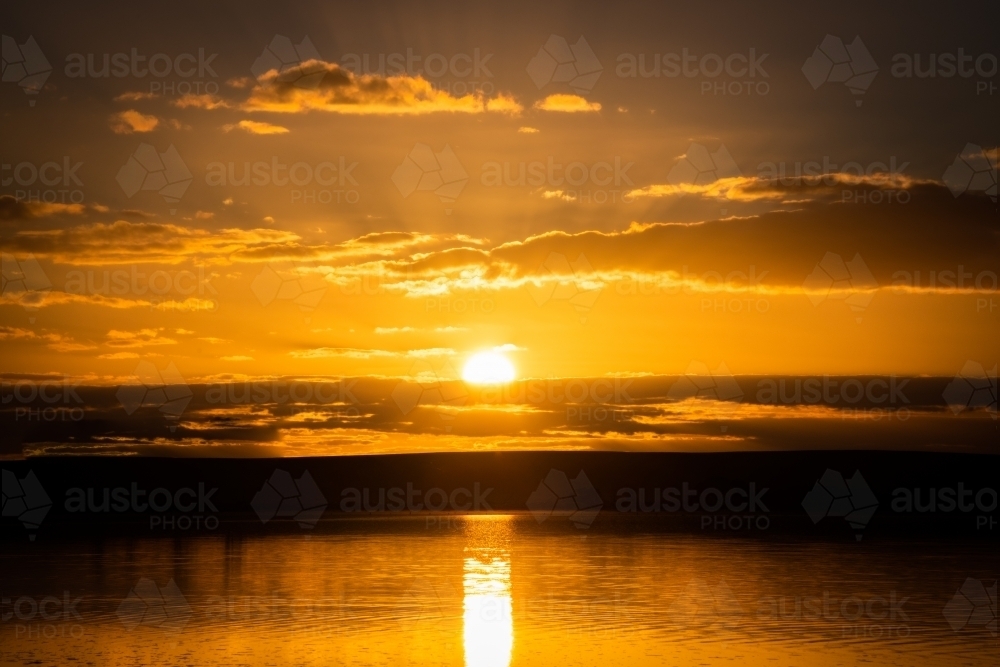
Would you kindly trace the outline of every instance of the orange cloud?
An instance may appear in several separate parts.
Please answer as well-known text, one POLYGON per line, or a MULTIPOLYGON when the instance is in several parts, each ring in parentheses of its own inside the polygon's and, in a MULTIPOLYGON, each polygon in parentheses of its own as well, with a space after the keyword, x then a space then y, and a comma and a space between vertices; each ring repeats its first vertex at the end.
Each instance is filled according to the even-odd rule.
POLYGON ((416 115, 441 112, 474 113, 495 112, 514 114, 521 112, 521 106, 512 97, 503 95, 488 100, 481 94, 469 94, 459 97, 438 89, 421 76, 414 77, 405 75, 385 77, 371 74, 357 75, 333 63, 312 60, 280 73, 272 69, 260 77, 242 108, 251 111, 267 111, 281 113, 301 113, 314 110, 345 114, 400 115, 416 115))
POLYGON ((313 359, 342 357, 356 359, 369 359, 383 357, 400 357, 423 358, 455 355, 455 350, 448 348, 436 348, 418 349, 406 351, 391 351, 375 349, 341 348, 322 347, 289 352, 290 356, 300 359, 313 359))
POLYGON ((486 110, 492 112, 506 113, 515 116, 519 115, 523 110, 523 106, 513 97, 505 94, 501 94, 486 101, 486 110))
POLYGON ((596 102, 590 102, 580 96, 572 94, 552 94, 534 103, 533 108, 546 111, 573 113, 586 112, 596 112, 601 110, 601 104, 596 102))
POLYGON ((177 344, 176 340, 171 339, 159 336, 158 330, 151 328, 145 328, 134 332, 115 330, 110 330, 107 335, 106 345, 110 347, 119 348, 138 348, 152 346, 177 344))
POLYGON ((57 262, 78 265, 102 265, 141 262, 158 262, 166 264, 176 264, 192 258, 200 258, 210 262, 227 263, 229 254, 254 248, 266 248, 298 240, 298 236, 290 232, 262 229, 243 230, 229 229, 214 231, 187 228, 175 224, 118 220, 112 223, 96 223, 76 226, 66 229, 40 230, 21 230, 1 244, 4 249, 16 253, 20 252, 31 253, 40 258, 45 257, 57 262))
POLYGON ((135 110, 127 110, 112 115, 109 120, 111 129, 117 134, 126 134, 150 132, 156 129, 160 122, 156 116, 143 114, 135 110))
POLYGON ((285 134, 289 132, 288 128, 278 125, 268 123, 249 120, 242 120, 235 124, 228 124, 223 126, 224 131, 228 132, 234 129, 241 129, 251 134, 260 135, 285 134))
POLYGON ((137 91, 130 91, 121 94, 115 97, 113 101, 139 101, 149 99, 155 99, 159 95, 151 92, 137 91))
POLYGON ((894 191, 911 189, 917 185, 928 185, 934 181, 923 180, 897 173, 878 173, 864 175, 836 172, 820 176, 786 178, 779 181, 758 176, 735 176, 719 178, 708 183, 682 182, 663 184, 653 184, 630 191, 627 196, 655 198, 689 194, 741 202, 751 202, 763 200, 783 200, 789 203, 796 203, 841 197, 842 193, 838 188, 846 187, 894 191))
POLYGON ((208 93, 200 94, 188 93, 173 101, 174 106, 181 108, 193 108, 211 110, 222 108, 231 108, 232 104, 228 101, 208 93))
MULTIPOLYGON (((83 204, 77 203, 70 204, 20 200, 10 195, 1 195, 0 200, 0 220, 25 220, 45 217, 59 214, 78 215, 84 213, 87 207, 83 204)), ((93 206, 94 211, 104 207, 93 206)))

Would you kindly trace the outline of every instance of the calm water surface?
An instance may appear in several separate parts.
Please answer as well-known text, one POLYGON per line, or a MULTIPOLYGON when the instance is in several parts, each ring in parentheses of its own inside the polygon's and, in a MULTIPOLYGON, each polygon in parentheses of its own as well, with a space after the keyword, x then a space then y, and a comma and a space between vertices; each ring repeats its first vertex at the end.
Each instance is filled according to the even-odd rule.
POLYGON ((997 665, 1000 649, 983 616, 955 631, 943 611, 968 576, 992 582, 998 565, 994 548, 987 544, 814 542, 706 537, 660 533, 635 525, 600 531, 551 528, 522 515, 427 520, 377 519, 328 522, 311 532, 263 537, 196 536, 181 538, 106 539, 58 545, 4 545, 2 665, 447 665, 479 667, 530 665, 997 665))

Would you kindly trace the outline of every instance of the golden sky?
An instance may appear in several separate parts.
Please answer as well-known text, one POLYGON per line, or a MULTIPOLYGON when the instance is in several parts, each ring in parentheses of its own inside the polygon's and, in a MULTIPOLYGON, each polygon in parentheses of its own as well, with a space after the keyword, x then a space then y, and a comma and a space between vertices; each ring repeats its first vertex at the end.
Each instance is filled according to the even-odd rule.
POLYGON ((989 53, 989 31, 963 24, 965 39, 952 44, 894 32, 891 13, 876 10, 864 26, 819 11, 776 23, 747 11, 708 22, 681 8, 674 22, 652 9, 626 16, 533 7, 531 26, 499 8, 466 8, 432 18, 402 4, 376 26, 352 9, 304 5, 222 27, 221 9, 204 8, 205 16, 146 20, 81 16, 71 33, 29 9, 4 29, 27 69, 1 86, 4 137, 0 216, 4 284, 0 305, 6 435, 0 456, 67 450, 260 454, 568 447, 696 449, 807 447, 818 433, 826 446, 977 447, 995 421, 974 408, 996 403, 998 235, 996 201, 996 133, 996 55, 969 76, 923 79, 904 72, 910 54, 989 53), (901 404, 921 415, 889 425, 844 424, 845 399, 761 401, 760 382, 833 376, 857 379, 927 376, 933 387, 901 404), (486 352, 510 362, 519 387, 541 382, 546 399, 535 400, 461 381, 471 356, 486 352), (593 383, 645 378, 642 391, 607 401, 593 383), (978 394, 956 412, 942 395, 958 375, 978 394), (258 382, 272 388, 255 398, 213 400, 211 392, 258 382), (846 44, 855 76, 844 84, 826 70, 846 44), (56 385, 83 389, 49 403, 29 389, 56 385), (545 392, 576 379, 586 398, 554 399, 545 392), (309 388, 309 397, 275 399, 274 382, 309 388), (47 421, 29 411, 47 407, 81 411, 47 421), (576 404, 612 407, 611 418, 573 412, 576 404), (769 432, 792 417, 810 436, 769 432), (740 396, 719 393, 728 380, 739 383, 740 396))

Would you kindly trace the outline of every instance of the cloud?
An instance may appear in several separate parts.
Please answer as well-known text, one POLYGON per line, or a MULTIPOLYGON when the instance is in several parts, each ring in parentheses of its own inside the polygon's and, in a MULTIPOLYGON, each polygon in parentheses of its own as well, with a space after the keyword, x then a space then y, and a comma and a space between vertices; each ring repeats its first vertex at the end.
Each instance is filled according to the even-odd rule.
POLYGON ((495 112, 517 115, 522 107, 510 96, 502 95, 489 99, 481 93, 453 96, 449 92, 437 89, 423 77, 402 75, 385 77, 373 74, 356 75, 334 63, 312 60, 281 72, 272 70, 262 75, 241 108, 248 111, 266 111, 278 113, 303 113, 313 110, 344 114, 399 115, 417 115, 442 112, 473 113, 495 112), (307 87, 296 85, 300 75, 310 76, 311 85, 307 87))
MULTIPOLYGON (((892 287, 897 271, 939 272, 950 266, 975 273, 997 270, 991 251, 996 245, 996 233, 989 223, 992 204, 986 196, 955 198, 941 185, 907 181, 908 205, 844 205, 839 194, 846 184, 859 179, 836 176, 829 182, 803 182, 787 186, 744 178, 726 191, 740 196, 781 193, 779 202, 797 201, 793 209, 690 223, 660 222, 636 223, 621 231, 550 232, 491 247, 488 241, 461 234, 409 232, 377 232, 335 244, 309 242, 294 233, 268 229, 214 231, 153 222, 125 222, 88 224, 57 230, 22 230, 0 242, 5 252, 34 254, 38 259, 82 265, 197 261, 205 265, 258 264, 293 261, 347 295, 364 285, 377 285, 380 292, 417 298, 436 297, 469 290, 515 290, 567 280, 548 268, 550 254, 560 255, 573 264, 581 255, 587 259, 583 273, 572 277, 594 288, 636 280, 660 290, 727 291, 768 290, 802 293, 804 280, 827 253, 862 257, 881 289, 892 287), (766 278, 756 287, 745 278, 751 266, 766 278), (899 243, 903 238, 921 238, 921 243, 899 243)), ((37 296, 41 306, 80 300, 115 308, 129 308, 147 302, 94 295, 68 295, 52 291, 37 296)), ((162 310, 215 309, 210 300, 189 300, 156 304, 162 310)), ((304 356, 378 356, 378 351, 352 351, 346 348, 324 348, 304 356)), ((948 293, 975 288, 937 284, 933 289, 948 293)), ((869 179, 851 188, 876 188, 876 180, 869 179)), ((928 291, 918 285, 908 291, 928 291)))
POLYGON ((206 93, 202 94, 186 93, 172 102, 173 105, 183 109, 190 108, 210 110, 229 108, 233 106, 230 102, 215 95, 206 93))
MULTIPOLYGON (((332 268, 328 280, 342 285, 374 273, 382 291, 420 298, 477 290, 507 290, 567 280, 545 264, 553 253, 574 262, 583 255, 589 268, 571 278, 598 287, 617 283, 626 291, 630 282, 673 294, 678 290, 747 292, 756 290, 803 293, 803 282, 827 252, 861 256, 881 287, 887 289, 899 282, 898 271, 940 272, 945 267, 988 276, 996 274, 996 231, 991 225, 992 204, 986 196, 954 199, 942 185, 908 184, 908 205, 846 205, 838 194, 843 187, 838 178, 833 186, 822 183, 778 188, 800 202, 791 210, 690 223, 637 223, 622 231, 550 232, 486 249, 465 244, 332 268), (761 284, 749 280, 752 265, 761 284), (921 238, 921 243, 901 243, 905 238, 921 238)), ((913 292, 970 293, 970 280, 964 286, 916 287, 913 292)), ((983 289, 993 288, 988 279, 983 289)))
POLYGON ((448 348, 432 348, 403 351, 392 351, 373 349, 345 348, 322 347, 310 349, 293 351, 289 353, 293 358, 304 359, 335 358, 340 357, 356 359, 389 358, 399 358, 403 357, 420 358, 443 356, 450 356, 456 354, 455 350, 448 348))
POLYGON ((110 330, 107 335, 107 340, 105 344, 110 347, 119 348, 139 348, 152 346, 169 345, 177 344, 176 340, 171 339, 159 336, 158 329, 146 328, 134 332, 117 330, 110 330))
POLYGON ((235 124, 228 124, 223 126, 224 131, 228 132, 234 129, 241 129, 251 134, 260 135, 284 134, 289 132, 288 128, 278 125, 268 123, 249 120, 242 120, 235 124))
POLYGON ((85 343, 80 343, 65 335, 54 332, 37 332, 30 330, 16 327, 0 326, 0 340, 13 341, 23 341, 44 342, 46 346, 58 352, 73 352, 97 349, 96 345, 85 343))
POLYGON ((72 352, 85 351, 97 349, 96 345, 75 342, 70 340, 59 340, 48 344, 48 347, 56 351, 65 353, 72 352))
POLYGON ((533 108, 545 111, 573 113, 584 112, 596 112, 601 110, 601 104, 596 102, 590 102, 580 96, 572 94, 552 94, 534 103, 533 108))
POLYGON ((98 355, 98 359, 113 360, 136 359, 140 356, 138 353, 130 352, 117 352, 115 353, 110 353, 98 355))
POLYGON ((150 132, 156 129, 160 123, 160 119, 152 115, 143 114, 135 110, 129 110, 119 112, 112 115, 109 120, 111 129, 117 134, 126 134, 150 132))
MULTIPOLYGON (((212 300, 193 297, 188 297, 182 300, 164 299, 150 300, 138 298, 131 299, 101 294, 78 293, 52 290, 41 292, 29 292, 32 298, 30 304, 32 308, 41 308, 68 305, 85 305, 105 307, 116 310, 143 309, 152 309, 164 312, 190 312, 213 311, 218 308, 218 304, 212 300)), ((4 292, 0 297, 0 304, 9 303, 23 303, 24 297, 17 293, 4 292)))
POLYGON ((60 214, 79 215, 86 211, 87 206, 81 203, 51 203, 36 201, 25 201, 10 195, 0 195, 0 221, 28 220, 47 217, 60 214))
POLYGON ((248 356, 244 355, 232 355, 220 357, 224 361, 236 362, 243 361, 254 361, 253 357, 248 356))
POLYGON ((518 133, 529 134, 533 134, 541 132, 536 128, 528 126, 523 126, 518 128, 518 133))
POLYGON ((255 248, 266 249, 296 241, 299 237, 291 232, 263 229, 226 229, 215 231, 188 228, 169 223, 149 222, 134 222, 119 220, 112 223, 95 223, 79 225, 65 229, 39 230, 22 230, 0 242, 0 247, 14 253, 23 252, 62 263, 78 265, 102 265, 141 262, 155 262, 175 265, 193 257, 224 264, 230 254, 255 248))
POLYGON ((226 81, 227 86, 237 89, 243 89, 251 87, 254 83, 254 78, 247 76, 242 77, 235 77, 226 81))
POLYGON ((138 101, 150 99, 155 99, 160 96, 156 93, 140 91, 129 91, 118 95, 113 100, 118 102, 127 101, 138 101))
POLYGON ((893 191, 907 190, 919 185, 927 185, 934 182, 915 178, 899 173, 876 173, 869 175, 837 172, 815 177, 789 177, 778 180, 760 176, 733 176, 720 178, 706 183, 688 182, 653 184, 632 190, 627 196, 635 197, 657 198, 684 195, 695 195, 710 199, 721 199, 739 202, 752 202, 766 200, 800 203, 813 200, 834 200, 843 198, 843 188, 859 188, 869 191, 893 191))
POLYGON ((31 330, 15 327, 0 325, 0 340, 29 339, 36 338, 38 334, 31 330))
MULTIPOLYGON (((421 405, 404 416, 392 398, 393 393, 422 379, 408 379, 369 377, 305 379, 283 376, 212 378, 203 385, 186 376, 193 394, 175 436, 162 440, 163 418, 156 410, 126 416, 120 408, 117 383, 46 374, 25 378, 4 375, 4 382, 24 380, 66 384, 88 400, 84 422, 45 421, 23 434, 24 440, 7 439, 3 455, 58 453, 236 456, 255 455, 281 456, 359 453, 462 451, 472 446, 499 449, 563 450, 568 449, 716 451, 741 447, 776 450, 850 448, 858 441, 858 421, 846 418, 861 406, 879 407, 879 403, 842 401, 818 405, 798 401, 777 403, 760 392, 762 386, 780 383, 791 386, 803 378, 744 376, 734 378, 743 394, 742 402, 717 401, 710 397, 679 401, 669 398, 672 387, 683 378, 672 374, 640 377, 532 379, 514 382, 502 391, 464 384, 464 401, 450 412, 449 434, 443 434, 441 412, 432 405, 421 405), (569 421, 570 385, 596 388, 602 394, 612 381, 629 398, 614 407, 626 418, 587 423, 569 421), (289 415, 283 393, 271 392, 252 404, 221 406, 209 396, 244 395, 249 384, 260 381, 309 385, 297 415, 310 415, 308 419, 289 415), (345 410, 338 388, 348 388, 351 410, 345 410), (794 420, 790 428, 775 428, 775 420, 794 420), (726 435, 720 435, 720 423, 727 426, 726 435)), ((952 377, 896 377, 905 386, 909 418, 893 429, 879 429, 880 447, 893 450, 988 451, 995 439, 991 420, 953 419, 940 396, 952 377)), ((101 356, 118 359, 136 359, 127 352, 101 356)))
POLYGON ((497 96, 486 100, 486 110, 492 112, 505 113, 513 116, 517 116, 523 111, 523 107, 516 99, 509 95, 501 94, 497 96))

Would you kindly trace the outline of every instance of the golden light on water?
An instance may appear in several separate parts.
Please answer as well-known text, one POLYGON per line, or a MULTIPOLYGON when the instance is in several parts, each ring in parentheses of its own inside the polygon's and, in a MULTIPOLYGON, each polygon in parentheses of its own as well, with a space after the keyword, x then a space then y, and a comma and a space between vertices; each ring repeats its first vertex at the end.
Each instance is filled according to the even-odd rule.
POLYGON ((464 381, 475 384, 503 384, 513 381, 516 374, 513 365, 504 355, 496 351, 488 351, 475 354, 465 364, 462 374, 464 381))
POLYGON ((463 641, 466 667, 508 667, 511 661, 514 635, 513 626, 511 576, 511 546, 513 531, 512 518, 501 514, 476 517, 466 517, 463 571, 463 641))
POLYGON ((491 549, 470 549, 464 561, 464 575, 463 579, 464 597, 463 603, 464 645, 466 667, 506 667, 510 664, 513 644, 513 624, 510 585, 510 563, 509 552, 491 549))

